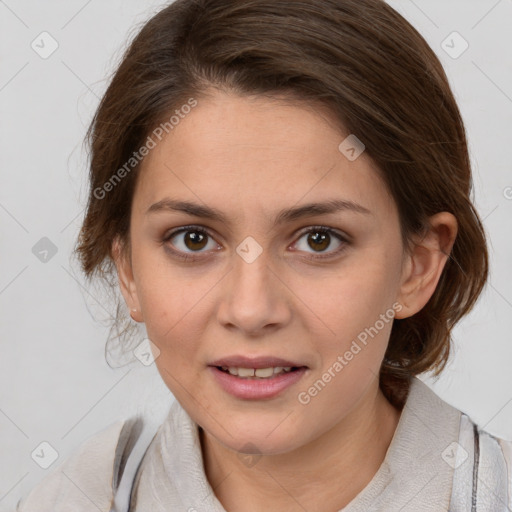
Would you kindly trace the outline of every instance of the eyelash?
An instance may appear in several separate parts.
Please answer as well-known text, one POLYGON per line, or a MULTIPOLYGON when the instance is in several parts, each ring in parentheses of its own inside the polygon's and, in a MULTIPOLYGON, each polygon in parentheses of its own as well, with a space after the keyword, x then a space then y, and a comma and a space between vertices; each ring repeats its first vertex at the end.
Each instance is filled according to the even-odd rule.
MULTIPOLYGON (((331 235, 338 239, 342 244, 339 248, 331 252, 326 255, 322 253, 320 254, 311 256, 310 259, 316 260, 329 259, 336 257, 344 251, 349 243, 348 239, 340 233, 326 226, 316 225, 303 230, 298 235, 297 241, 299 240, 305 235, 317 231, 331 235)), ((166 243, 178 234, 186 232, 195 232, 200 233, 212 239, 214 239, 205 228, 195 225, 190 225, 178 228, 166 234, 162 240, 162 243, 166 243)), ((196 261, 203 258, 202 256, 197 257, 191 253, 185 253, 181 251, 173 249, 168 246, 167 245, 166 250, 170 251, 173 255, 185 261, 196 261)), ((201 254, 198 250, 197 254, 201 254)))

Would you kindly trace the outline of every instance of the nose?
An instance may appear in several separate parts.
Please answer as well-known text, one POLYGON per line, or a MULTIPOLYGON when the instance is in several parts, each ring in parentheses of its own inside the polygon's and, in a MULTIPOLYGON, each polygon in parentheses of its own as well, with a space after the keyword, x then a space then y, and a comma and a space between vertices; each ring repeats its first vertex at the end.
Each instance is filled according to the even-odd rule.
POLYGON ((232 330, 238 330, 245 336, 257 337, 282 328, 290 322, 291 316, 291 292, 274 269, 266 251, 264 251, 253 260, 244 258, 237 253, 233 255, 233 267, 226 277, 219 306, 217 312, 218 320, 223 327, 232 330))

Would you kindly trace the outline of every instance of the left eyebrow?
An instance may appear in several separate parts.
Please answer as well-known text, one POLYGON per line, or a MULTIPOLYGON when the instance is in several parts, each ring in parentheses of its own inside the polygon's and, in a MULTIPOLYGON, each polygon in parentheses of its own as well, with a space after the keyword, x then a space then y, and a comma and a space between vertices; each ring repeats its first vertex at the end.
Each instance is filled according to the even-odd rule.
POLYGON ((305 217, 309 217, 319 215, 333 214, 342 211, 350 211, 363 214, 373 214, 370 210, 359 204, 349 200, 334 199, 321 203, 310 203, 299 207, 283 210, 278 214, 273 225, 277 225, 299 219, 305 217))
MULTIPOLYGON (((370 210, 363 206, 350 200, 337 199, 333 199, 328 201, 320 203, 311 203, 298 207, 281 210, 277 215, 274 221, 274 226, 293 221, 301 218, 336 213, 342 211, 350 211, 363 214, 373 214, 370 210)), ((146 214, 155 212, 168 211, 178 211, 192 216, 219 221, 227 225, 231 224, 226 216, 220 211, 211 207, 187 201, 180 201, 169 198, 165 198, 153 204, 147 209, 146 214)))

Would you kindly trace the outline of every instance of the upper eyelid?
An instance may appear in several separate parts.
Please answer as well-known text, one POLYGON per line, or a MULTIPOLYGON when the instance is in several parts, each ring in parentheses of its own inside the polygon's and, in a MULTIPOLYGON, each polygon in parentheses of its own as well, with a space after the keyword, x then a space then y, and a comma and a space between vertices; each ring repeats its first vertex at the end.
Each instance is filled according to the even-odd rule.
POLYGON ((343 239, 348 240, 349 236, 342 231, 338 229, 326 226, 320 225, 312 225, 305 228, 300 229, 297 234, 298 235, 300 236, 316 229, 319 231, 326 231, 333 234, 337 235, 343 239))
MULTIPOLYGON (((299 229, 295 236, 299 238, 308 233, 316 229, 320 231, 325 231, 333 234, 343 242, 350 242, 351 237, 344 233, 344 232, 332 227, 315 224, 317 225, 312 225, 299 229)), ((174 229, 164 235, 164 239, 167 240, 178 234, 186 233, 188 231, 192 231, 196 230, 201 232, 214 239, 218 243, 214 236, 211 233, 211 229, 200 225, 186 225, 174 229)))

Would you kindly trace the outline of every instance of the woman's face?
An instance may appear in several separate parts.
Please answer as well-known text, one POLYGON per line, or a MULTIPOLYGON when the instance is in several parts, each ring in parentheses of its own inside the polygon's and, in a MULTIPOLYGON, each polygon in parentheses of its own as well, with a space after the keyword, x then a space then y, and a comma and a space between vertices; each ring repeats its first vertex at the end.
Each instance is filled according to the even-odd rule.
POLYGON ((262 97, 250 98, 219 92, 201 100, 144 159, 135 193, 131 214, 132 265, 125 294, 139 310, 150 338, 161 352, 155 361, 163 380, 188 413, 210 435, 233 450, 278 453, 290 451, 316 439, 350 417, 370 393, 377 391, 379 369, 389 338, 394 313, 400 311, 400 288, 402 281, 402 247, 397 209, 366 153, 350 152, 348 141, 338 149, 345 138, 326 114, 298 103, 288 104, 262 97), (257 368, 259 376, 249 376, 257 368))

